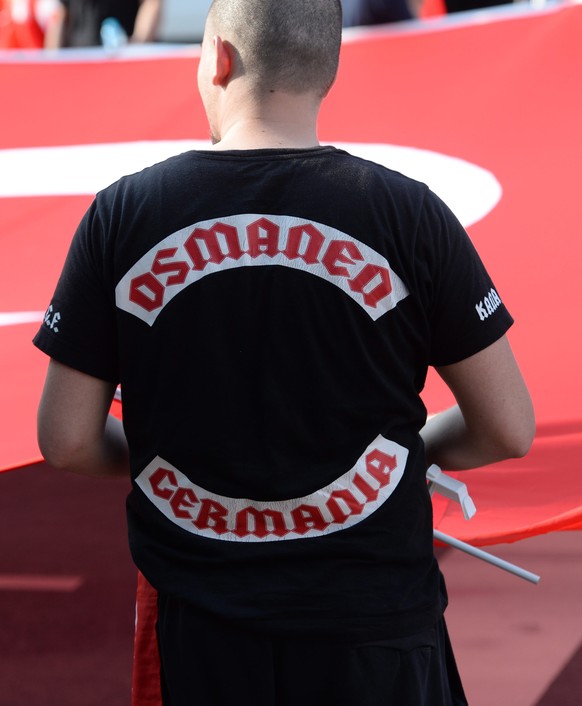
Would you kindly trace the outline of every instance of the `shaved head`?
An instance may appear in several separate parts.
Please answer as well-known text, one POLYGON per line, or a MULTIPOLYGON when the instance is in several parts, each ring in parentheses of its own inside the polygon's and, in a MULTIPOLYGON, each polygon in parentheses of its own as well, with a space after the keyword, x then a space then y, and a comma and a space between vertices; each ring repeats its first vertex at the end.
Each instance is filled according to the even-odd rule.
POLYGON ((262 93, 278 90, 294 93, 313 92, 322 97, 329 91, 337 73, 342 27, 342 13, 340 0, 214 0, 207 16, 211 31, 231 43, 234 49, 235 70, 233 76, 244 76, 249 79, 254 89, 262 93))

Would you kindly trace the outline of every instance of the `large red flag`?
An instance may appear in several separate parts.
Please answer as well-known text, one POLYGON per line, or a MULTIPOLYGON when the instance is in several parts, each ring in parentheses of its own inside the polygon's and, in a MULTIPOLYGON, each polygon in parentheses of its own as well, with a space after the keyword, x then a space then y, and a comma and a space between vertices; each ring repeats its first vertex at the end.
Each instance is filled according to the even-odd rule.
MULTIPOLYGON (((537 407, 538 431, 532 452, 526 458, 471 471, 463 476, 479 512, 467 523, 456 505, 443 499, 435 500, 435 525, 447 533, 479 545, 508 541, 552 530, 582 528, 582 377, 578 368, 582 350, 577 286, 582 254, 578 175, 582 163, 580 67, 582 56, 582 6, 567 4, 545 10, 487 11, 468 17, 346 33, 338 80, 322 111, 320 140, 348 145, 351 149, 425 181, 447 200, 469 231, 517 322, 510 336, 537 407)), ((124 174, 206 141, 207 125, 195 89, 197 49, 132 49, 117 58, 94 50, 52 54, 8 52, 0 54, 0 94, 3 102, 0 150, 0 362, 2 442, 0 446, 0 469, 14 468, 40 459, 35 436, 35 411, 47 363, 30 343, 54 286, 75 226, 96 190, 124 174)), ((451 403, 448 391, 432 376, 424 394, 429 411, 435 412, 451 403)))

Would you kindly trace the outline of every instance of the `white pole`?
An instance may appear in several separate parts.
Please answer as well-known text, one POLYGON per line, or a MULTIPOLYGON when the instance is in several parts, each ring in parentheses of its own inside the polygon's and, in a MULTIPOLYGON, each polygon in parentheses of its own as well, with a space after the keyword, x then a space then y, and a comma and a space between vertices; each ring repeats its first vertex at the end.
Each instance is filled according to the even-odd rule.
POLYGON ((541 577, 482 550, 443 533, 438 530, 433 531, 435 539, 491 564, 511 573, 519 577, 536 584, 541 580, 541 577))

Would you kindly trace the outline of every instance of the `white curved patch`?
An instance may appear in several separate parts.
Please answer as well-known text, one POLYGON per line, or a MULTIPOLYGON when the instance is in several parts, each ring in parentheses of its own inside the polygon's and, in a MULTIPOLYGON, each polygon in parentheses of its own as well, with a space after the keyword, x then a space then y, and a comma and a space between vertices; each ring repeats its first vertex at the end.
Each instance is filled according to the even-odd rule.
POLYGON ((398 305, 409 293, 404 283, 392 269, 386 258, 368 246, 345 233, 320 223, 285 215, 259 214, 238 214, 192 224, 166 237, 135 263, 119 282, 115 291, 116 305, 152 326, 166 305, 181 291, 210 274, 235 268, 276 265, 304 271, 328 281, 341 289, 358 304, 375 320, 398 305))
POLYGON ((187 532, 209 538, 226 541, 257 542, 288 540, 320 536, 346 529, 364 520, 374 512, 392 495, 403 475, 408 455, 406 448, 379 435, 366 449, 352 469, 322 489, 303 497, 277 501, 258 501, 217 495, 191 482, 182 472, 158 456, 137 476, 136 482, 149 500, 173 523, 187 532))
MULTIPOLYGON (((94 194, 124 175, 131 174, 174 155, 193 149, 208 149, 210 143, 200 140, 176 140, 29 148, 0 150, 0 197, 68 195, 94 194)), ((427 184, 453 211, 466 228, 482 218, 495 207, 501 197, 502 191, 500 184, 491 172, 461 159, 430 151, 411 147, 382 144, 352 143, 334 143, 339 147, 359 156, 381 164, 427 184)))
POLYGON ((44 319, 45 313, 44 311, 23 311, 21 312, 0 312, 0 327, 3 327, 16 325, 40 322, 44 319))

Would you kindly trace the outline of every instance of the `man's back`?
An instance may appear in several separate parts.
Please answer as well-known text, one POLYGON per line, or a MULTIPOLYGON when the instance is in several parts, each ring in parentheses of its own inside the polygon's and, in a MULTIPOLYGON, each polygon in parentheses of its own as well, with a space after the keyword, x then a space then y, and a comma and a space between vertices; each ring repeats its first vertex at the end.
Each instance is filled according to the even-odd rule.
POLYGON ((67 278, 82 276, 83 298, 54 302, 61 314, 61 335, 87 324, 103 343, 93 374, 114 380, 119 370, 135 488, 129 500, 130 531, 135 562, 158 588, 239 620, 259 621, 275 631, 337 631, 367 636, 415 632, 433 624, 441 610, 438 571, 432 555, 432 525, 420 431, 426 416, 420 396, 428 363, 451 363, 500 336, 511 321, 502 305, 487 322, 481 322, 473 305, 493 288, 458 221, 424 185, 330 147, 308 149, 188 153, 129 178, 100 194, 81 226, 67 278), (94 253, 99 253, 109 295, 105 301, 84 274, 94 253), (259 588, 276 597, 284 590, 287 601, 266 600, 259 588), (365 605, 354 586, 368 587, 365 605), (466 323, 463 337, 456 336, 460 320, 466 323), (400 567, 387 573, 386 564, 400 567))

